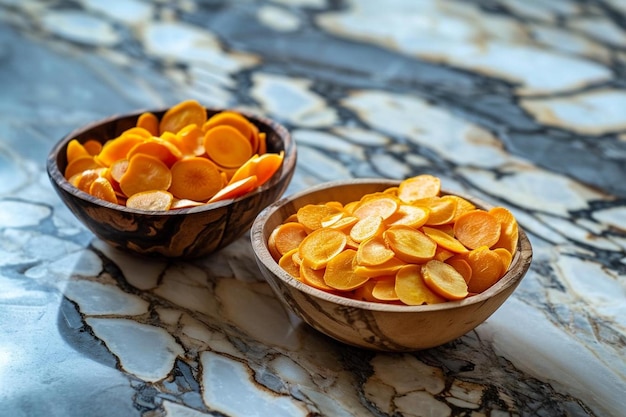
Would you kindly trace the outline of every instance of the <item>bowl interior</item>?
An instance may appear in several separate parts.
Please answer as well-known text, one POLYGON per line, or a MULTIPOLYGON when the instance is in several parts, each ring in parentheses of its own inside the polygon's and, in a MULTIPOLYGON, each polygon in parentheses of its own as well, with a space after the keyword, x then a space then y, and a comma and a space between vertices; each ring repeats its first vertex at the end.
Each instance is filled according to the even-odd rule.
MULTIPOLYGON (((518 247, 512 261, 509 269, 503 277, 493 286, 481 293, 461 300, 429 305, 414 306, 394 305, 355 300, 325 292, 305 284, 291 276, 276 263, 269 252, 268 239, 271 232, 289 216, 305 205, 334 201, 338 201, 344 204, 359 199, 365 194, 384 190, 390 187, 397 186, 400 182, 395 180, 379 179, 355 179, 348 181, 338 181, 320 185, 282 199, 269 206, 260 213, 252 227, 252 242, 258 261, 278 279, 291 287, 315 297, 334 303, 348 307, 378 311, 399 312, 413 312, 452 309, 470 304, 480 303, 496 294, 516 286, 529 268, 532 256, 532 250, 526 234, 520 228, 518 247)), ((457 193, 453 193, 470 201, 480 208, 488 209, 492 206, 475 198, 457 193)), ((442 195, 451 193, 442 190, 442 195)))
MULTIPOLYGON (((116 115, 86 125, 71 132, 56 144, 50 152, 47 161, 47 171, 52 181, 69 193, 79 198, 87 200, 93 203, 125 212, 143 214, 148 212, 104 201, 76 188, 66 180, 63 174, 67 165, 67 157, 66 152, 68 144, 72 139, 76 139, 81 143, 93 139, 103 143, 118 136, 123 132, 135 126, 138 118, 142 113, 150 111, 160 120, 168 109, 158 110, 140 110, 128 114, 116 115)), ((279 182, 287 176, 291 179, 296 163, 296 152, 295 143, 285 127, 271 119, 250 113, 239 111, 262 132, 266 132, 267 152, 284 152, 284 158, 282 166, 267 183, 245 195, 234 199, 235 201, 249 198, 275 186, 279 182)), ((173 215, 204 211, 231 204, 234 200, 225 200, 196 207, 185 208, 174 211, 150 212, 150 214, 173 215)), ((211 108, 206 108, 208 118, 225 109, 211 108)))

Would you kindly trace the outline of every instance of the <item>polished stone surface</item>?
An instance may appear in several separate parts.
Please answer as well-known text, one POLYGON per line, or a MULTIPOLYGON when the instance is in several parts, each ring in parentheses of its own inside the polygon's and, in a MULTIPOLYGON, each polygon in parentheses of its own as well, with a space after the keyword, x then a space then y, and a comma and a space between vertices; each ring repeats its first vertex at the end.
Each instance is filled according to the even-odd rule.
POLYGON ((360 1, 300 0, 182 0, 177 2, 132 0, 0 0, 0 414, 10 416, 473 416, 622 416, 626 407, 626 22, 624 1, 423 0, 360 1), (62 136, 88 122, 130 110, 161 107, 192 97, 207 105, 246 108, 287 124, 298 144, 298 167, 287 194, 324 181, 356 177, 401 178, 420 173, 438 174, 448 190, 463 191, 512 210, 530 237, 535 252, 531 271, 511 298, 476 331, 444 346, 410 354, 382 354, 351 348, 324 337, 284 311, 256 267, 247 236, 214 255, 194 262, 146 261, 107 247, 77 221, 54 193, 44 169, 47 153, 62 136))

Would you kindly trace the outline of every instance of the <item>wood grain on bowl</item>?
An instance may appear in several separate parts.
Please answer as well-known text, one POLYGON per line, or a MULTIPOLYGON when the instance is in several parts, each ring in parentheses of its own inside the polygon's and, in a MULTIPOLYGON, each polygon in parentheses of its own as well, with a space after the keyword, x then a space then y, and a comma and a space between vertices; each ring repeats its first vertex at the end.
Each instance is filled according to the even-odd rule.
MULTIPOLYGON (((382 351, 411 351, 435 347, 451 341, 470 331, 483 322, 501 306, 517 287, 529 268, 532 257, 532 248, 524 231, 520 229, 517 248, 509 270, 498 282, 484 292, 461 300, 429 305, 411 306, 375 303, 355 300, 322 291, 305 284, 291 276, 278 265, 271 255, 267 244, 270 233, 289 216, 305 205, 321 203, 333 200, 345 203, 356 200, 365 194, 383 190, 396 185, 398 181, 378 179, 358 179, 324 184, 282 199, 264 209, 259 215, 252 226, 252 243, 258 265, 269 284, 285 305, 315 329, 341 342, 359 347, 382 351)), ((478 207, 489 210, 489 205, 472 197, 461 195, 478 207)))
MULTIPOLYGON (((139 116, 146 111, 138 111, 130 114, 115 116, 85 126, 72 132, 57 143, 48 156, 47 169, 52 184, 62 200, 78 219, 98 237, 117 248, 138 254, 179 258, 194 258, 207 255, 221 249, 246 233, 257 215, 263 208, 276 201, 286 189, 294 173, 296 161, 296 148, 288 130, 273 120, 256 115, 243 113, 261 131, 266 133, 268 153, 284 151, 284 160, 281 168, 270 180, 257 189, 241 197, 200 206, 167 211, 152 212, 134 209, 101 200, 76 188, 65 179, 63 173, 67 164, 66 147, 73 138, 82 143, 92 139, 103 143, 135 125, 139 116)), ((224 110, 208 108, 206 113, 210 116, 224 110)), ((165 113, 166 109, 152 112, 159 118, 165 113)))

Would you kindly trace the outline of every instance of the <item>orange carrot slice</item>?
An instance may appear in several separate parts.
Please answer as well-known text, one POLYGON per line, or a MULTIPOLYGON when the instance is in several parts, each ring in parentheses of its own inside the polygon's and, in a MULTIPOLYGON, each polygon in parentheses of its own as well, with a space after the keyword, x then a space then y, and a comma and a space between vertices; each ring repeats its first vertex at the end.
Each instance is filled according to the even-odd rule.
POLYGON ((275 229, 276 233, 274 235, 274 242, 276 249, 281 256, 290 251, 298 247, 302 241, 307 237, 307 231, 302 224, 295 222, 288 222, 280 225, 275 229))
POLYGON ((172 182, 172 178, 171 171, 163 162, 156 158, 142 154, 135 154, 129 161, 128 168, 121 178, 119 185, 124 194, 128 197, 139 192, 154 190, 167 190, 172 182))
POLYGON ((503 262, 499 254, 485 246, 473 250, 469 253, 466 259, 472 270, 472 276, 468 286, 470 292, 477 293, 483 292, 497 282, 503 274, 503 262))
POLYGON ((171 169, 171 185, 168 190, 177 198, 198 201, 205 201, 209 199, 222 189, 222 181, 219 170, 210 160, 200 157, 190 157, 176 162, 171 169))
POLYGON ((459 196, 455 195, 446 195, 441 198, 457 201, 456 202, 456 207, 455 216, 453 221, 455 221, 463 214, 476 209, 475 205, 467 200, 459 196))
POLYGON ((212 128, 216 126, 225 125, 230 126, 236 129, 246 138, 250 141, 252 152, 258 152, 259 139, 258 136, 259 132, 257 127, 244 116, 238 113, 231 111, 223 111, 216 114, 210 118, 202 125, 202 129, 205 133, 212 128))
POLYGON ((457 253, 463 253, 468 252, 468 249, 455 238, 444 231, 437 228, 423 226, 422 230, 428 237, 435 241, 438 245, 451 251, 457 253))
POLYGON ((490 247, 497 243, 500 237, 500 232, 501 228, 500 223, 494 216, 483 210, 475 210, 466 213, 459 217, 454 224, 454 233, 456 237, 462 244, 468 248, 473 249, 483 246, 490 247))
POLYGON ((457 300, 465 298, 468 294, 468 286, 464 278, 455 268, 448 264, 437 260, 431 260, 421 266, 421 272, 425 283, 432 291, 449 300, 457 300))
POLYGON ((326 266, 324 276, 324 281, 328 286, 341 291, 349 291, 357 288, 369 280, 369 278, 357 275, 354 273, 353 264, 357 252, 351 249, 346 249, 330 259, 326 266))
POLYGON ((325 291, 334 291, 334 289, 326 284, 324 280, 325 268, 318 269, 314 269, 302 262, 300 266, 299 276, 304 283, 318 289, 325 291))
POLYGON ((148 131, 153 136, 159 136, 160 132, 159 127, 159 121, 157 117, 153 113, 149 112, 143 112, 138 118, 136 124, 137 127, 140 127, 148 131))
POLYGON ((401 268, 407 264, 407 263, 395 257, 383 263, 383 264, 371 266, 357 265, 355 266, 354 271, 356 274, 364 277, 375 278, 386 276, 393 275, 401 268))
POLYGON ((187 199, 180 199, 174 198, 171 205, 170 209, 175 210, 173 209, 178 209, 195 207, 200 206, 205 204, 206 203, 187 199))
POLYGON ((457 255, 449 258, 444 261, 455 268, 463 277, 467 284, 470 282, 472 274, 471 268, 468 262, 461 256, 457 255))
POLYGON ((507 250, 512 254, 516 252, 519 235, 519 229, 517 221, 511 212, 507 209, 503 207, 495 207, 489 210, 489 214, 493 216, 499 221, 501 228, 501 232, 499 240, 493 245, 496 248, 503 248, 507 250))
POLYGON ((441 189, 441 183, 439 178, 428 174, 424 174, 403 180, 398 187, 398 196, 403 202, 410 203, 417 200, 430 197, 438 196, 441 189))
POLYGON ((160 190, 153 190, 149 191, 145 191, 134 194, 127 199, 126 206, 130 208, 149 211, 165 211, 169 210, 172 204, 173 198, 172 194, 166 191, 160 190))
POLYGON ((69 163, 66 167, 64 174, 65 178, 69 180, 73 176, 76 174, 81 173, 87 170, 101 168, 102 166, 92 156, 88 155, 86 156, 81 156, 77 157, 69 163))
POLYGON ((428 208, 429 214, 427 221, 424 223, 427 225, 441 225, 451 223, 455 217, 457 200, 447 199, 443 197, 434 196, 414 201, 413 204, 418 206, 422 206, 428 208))
POLYGON ((383 233, 383 237, 391 250, 395 252, 396 257, 406 262, 422 263, 432 259, 436 253, 437 244, 431 239, 423 233, 408 226, 392 226, 383 233))
POLYGON ((243 136, 238 130, 230 126, 221 125, 212 128, 205 133, 203 144, 208 157, 217 164, 229 168, 238 168, 253 156, 253 151, 248 139, 243 136))
POLYGON ((152 156, 164 162, 166 166, 170 167, 182 158, 182 153, 176 146, 165 140, 155 137, 135 145, 128 152, 127 157, 129 160, 133 156, 140 153, 152 156))
POLYGON ((111 203, 117 204, 117 198, 114 190, 112 186, 106 179, 102 177, 97 177, 91 184, 89 189, 89 193, 95 197, 111 203))
POLYGON ((321 228, 323 219, 333 214, 342 212, 337 208, 321 204, 308 204, 297 210, 297 221, 303 225, 309 232, 321 228))
POLYGON ((266 153, 267 151, 267 144, 266 133, 264 132, 259 132, 258 137, 259 142, 258 147, 257 154, 262 155, 266 153))
POLYGON ((294 253, 297 253, 297 248, 294 248, 283 255, 279 258, 278 262, 279 266, 283 269, 290 275, 295 278, 300 279, 300 265, 296 264, 293 259, 294 253))
POLYGON ((184 127, 178 131, 173 140, 184 155, 199 156, 203 155, 205 151, 203 143, 204 135, 202 129, 195 124, 191 124, 184 127))
POLYGON ((385 228, 384 227, 383 218, 380 216, 375 215, 363 218, 357 221, 351 229, 349 235, 351 239, 358 243, 382 234, 385 228))
POLYGON ((93 156, 85 148, 77 139, 72 139, 68 144, 66 150, 66 154, 68 163, 70 163, 74 160, 80 157, 86 157, 93 156))
POLYGON ((390 260, 396 255, 392 250, 388 248, 382 237, 378 236, 379 237, 374 237, 361 242, 357 250, 356 261, 358 265, 371 266, 381 265, 390 260))
POLYGON ((110 167, 110 174, 113 180, 119 184, 122 177, 128 168, 129 163, 128 159, 121 159, 112 163, 110 167))
POLYGON ((399 204, 393 197, 382 194, 379 194, 374 197, 367 198, 356 207, 352 214, 360 219, 363 219, 372 216, 378 216, 385 220, 392 216, 398 209, 399 204))
POLYGON ((503 266, 501 274, 502 276, 507 271, 512 261, 513 255, 507 249, 503 248, 496 248, 492 250, 499 255, 502 261, 502 266, 503 266))
POLYGON ((389 226, 398 225, 404 225, 418 228, 426 224, 428 219, 430 210, 426 207, 422 207, 405 204, 401 204, 393 215, 386 222, 389 226))
POLYGON ((98 162, 107 167, 111 166, 116 161, 120 159, 127 159, 128 152, 136 145, 144 142, 147 138, 134 134, 128 133, 106 142, 103 147, 100 153, 95 157, 98 162))
POLYGON ((343 233, 334 229, 325 228, 318 229, 310 233, 301 243, 299 247, 299 255, 304 263, 311 268, 317 270, 325 267, 329 260, 344 250, 347 242, 347 236, 343 233))
POLYGON ((395 277, 391 276, 392 277, 385 277, 372 280, 375 283, 371 291, 372 296, 377 300, 386 302, 399 300, 395 287, 395 277))
POLYGON ((258 182, 256 176, 250 176, 252 177, 245 178, 237 182, 228 184, 220 190, 212 197, 206 203, 211 203, 224 200, 237 198, 249 193, 249 192, 258 187, 258 182))
POLYGON ((274 174, 278 171, 281 166, 284 159, 284 152, 282 151, 277 154, 275 153, 265 153, 257 158, 256 163, 254 167, 254 174, 257 176, 259 185, 260 187, 262 185, 272 178, 274 174))
POLYGON ((85 192, 89 193, 91 185, 97 178, 104 176, 104 172, 107 168, 98 168, 94 169, 89 169, 82 172, 72 177, 75 180, 70 182, 79 189, 85 192))
POLYGON ((200 103, 195 100, 187 100, 177 104, 166 111, 161 120, 159 126, 159 133, 168 132, 176 133, 187 125, 194 124, 201 126, 206 122, 207 118, 206 110, 200 103))
POLYGON ((323 227, 328 227, 339 230, 349 233, 349 229, 360 220, 353 216, 348 216, 343 213, 336 214, 342 216, 340 219, 332 223, 327 226, 323 224, 324 220, 322 222, 323 227))
POLYGON ((396 274, 395 285, 395 291, 400 301, 407 305, 413 305, 434 304, 444 302, 447 300, 430 289, 426 284, 422 275, 420 265, 414 264, 409 264, 398 270, 396 274))
POLYGON ((83 146, 88 153, 92 156, 98 155, 102 148, 102 143, 94 139, 89 139, 83 143, 83 146))

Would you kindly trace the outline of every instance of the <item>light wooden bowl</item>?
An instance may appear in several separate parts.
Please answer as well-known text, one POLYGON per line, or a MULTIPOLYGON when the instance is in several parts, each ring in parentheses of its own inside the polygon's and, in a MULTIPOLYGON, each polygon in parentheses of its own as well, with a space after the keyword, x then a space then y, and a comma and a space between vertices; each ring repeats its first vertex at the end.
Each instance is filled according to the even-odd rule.
MULTIPOLYGON (((495 312, 517 287, 529 268, 532 257, 532 249, 526 234, 520 229, 518 247, 508 272, 494 285, 482 293, 459 301, 451 301, 439 304, 418 306, 388 305, 355 300, 327 293, 307 285, 293 278, 276 263, 270 254, 267 243, 271 231, 302 206, 335 200, 344 203, 360 199, 365 194, 384 190, 389 187, 398 185, 399 181, 380 179, 358 179, 323 184, 280 200, 269 206, 261 212, 253 224, 251 231, 253 247, 257 262, 264 276, 278 297, 292 311, 315 329, 335 339, 350 345, 380 351, 413 351, 438 346, 454 340, 475 328, 495 312)), ((489 209, 489 205, 474 198, 461 195, 480 208, 489 209)))
MULTIPOLYGON (((74 187, 62 176, 67 164, 66 149, 69 141, 75 138, 82 143, 89 139, 95 139, 103 143, 135 125, 142 111, 115 116, 82 127, 70 133, 57 143, 49 154, 47 161, 48 176, 61 199, 79 220, 99 238, 115 247, 143 255, 150 255, 174 258, 195 258, 213 253, 229 244, 247 232, 259 212, 281 196, 290 182, 294 172, 297 158, 295 144, 286 128, 272 120, 250 114, 242 113, 262 131, 266 133, 268 152, 284 151, 284 160, 281 168, 268 182, 252 192, 239 198, 217 202, 197 207, 166 211, 146 212, 107 202, 94 197, 74 187)), ((160 119, 167 109, 151 110, 160 119)), ((223 109, 206 108, 209 117, 223 109)))

